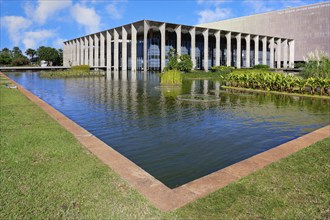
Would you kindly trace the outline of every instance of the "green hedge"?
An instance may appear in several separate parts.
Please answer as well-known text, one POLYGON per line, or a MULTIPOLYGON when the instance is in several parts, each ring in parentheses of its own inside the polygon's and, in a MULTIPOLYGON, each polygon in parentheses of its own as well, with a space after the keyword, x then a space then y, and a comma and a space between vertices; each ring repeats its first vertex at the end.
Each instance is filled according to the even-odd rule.
POLYGON ((245 71, 236 71, 229 74, 227 78, 227 82, 232 86, 256 89, 260 89, 270 91, 290 92, 303 93, 310 92, 311 94, 330 95, 330 78, 317 78, 311 77, 307 79, 304 79, 300 77, 288 75, 286 76, 281 73, 270 72, 263 70, 247 70, 245 71))

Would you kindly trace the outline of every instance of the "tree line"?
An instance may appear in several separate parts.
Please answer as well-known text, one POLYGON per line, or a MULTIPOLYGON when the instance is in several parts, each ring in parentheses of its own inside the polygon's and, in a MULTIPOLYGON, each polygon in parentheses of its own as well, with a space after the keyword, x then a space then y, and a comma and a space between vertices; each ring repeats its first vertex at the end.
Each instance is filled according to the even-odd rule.
POLYGON ((30 48, 27 49, 23 54, 22 50, 18 47, 16 46, 11 50, 7 48, 3 48, 0 52, 0 66, 15 66, 36 65, 40 65, 40 61, 44 60, 48 62, 48 65, 53 66, 62 66, 63 64, 63 50, 61 49, 57 49, 50 47, 40 46, 37 50, 30 48))

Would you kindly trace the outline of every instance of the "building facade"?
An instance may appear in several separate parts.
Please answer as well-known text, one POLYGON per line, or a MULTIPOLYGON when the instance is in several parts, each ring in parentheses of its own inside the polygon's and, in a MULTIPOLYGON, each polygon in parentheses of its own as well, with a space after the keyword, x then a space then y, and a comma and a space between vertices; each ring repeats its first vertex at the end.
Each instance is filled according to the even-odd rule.
POLYGON ((258 64, 265 64, 273 68, 292 68, 294 64, 295 42, 293 38, 286 38, 282 36, 262 34, 262 35, 249 32, 232 31, 228 29, 191 26, 161 22, 146 20, 84 36, 64 42, 63 59, 64 66, 80 65, 85 64, 95 68, 105 68, 108 70, 123 71, 130 70, 134 71, 143 70, 163 70, 168 61, 168 52, 173 48, 177 51, 178 55, 190 54, 193 64, 193 68, 198 69, 202 69, 207 71, 213 66, 225 65, 240 68, 244 67, 248 68, 258 64))
POLYGON ((266 34, 271 35, 278 35, 295 40, 295 55, 294 59, 296 62, 305 60, 303 58, 310 52, 317 50, 321 50, 330 55, 330 1, 326 2, 299 7, 281 10, 248 16, 214 22, 199 25, 200 27, 211 28, 223 28, 238 32, 250 32, 262 35, 266 34))

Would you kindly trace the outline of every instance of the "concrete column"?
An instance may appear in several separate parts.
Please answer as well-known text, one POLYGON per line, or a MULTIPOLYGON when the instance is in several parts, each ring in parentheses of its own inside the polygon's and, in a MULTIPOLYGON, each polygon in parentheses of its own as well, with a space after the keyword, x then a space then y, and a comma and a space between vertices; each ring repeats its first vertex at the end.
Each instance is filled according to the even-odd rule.
POLYGON ((80 38, 80 48, 81 46, 80 51, 80 63, 78 64, 83 65, 84 63, 84 47, 85 49, 84 43, 84 39, 82 38, 80 38))
POLYGON ((177 46, 176 51, 179 57, 180 55, 181 57, 181 25, 179 25, 175 30, 177 38, 177 44, 176 44, 177 46))
POLYGON ((132 23, 131 26, 131 71, 136 71, 137 52, 137 31, 134 25, 132 23))
POLYGON ((88 43, 88 38, 86 37, 84 37, 84 42, 85 40, 84 47, 84 54, 85 52, 84 57, 84 63, 85 65, 89 65, 89 55, 88 57, 89 53, 88 54, 89 50, 88 43))
POLYGON ((276 42, 276 52, 277 68, 281 68, 281 58, 282 60, 281 56, 282 50, 281 51, 282 46, 281 39, 278 39, 276 42))
POLYGON ((263 37, 262 40, 263 47, 262 58, 262 64, 267 65, 267 37, 263 37))
POLYGON ((125 27, 122 27, 122 71, 127 71, 127 29, 126 31, 125 27))
POLYGON ((70 50, 69 54, 69 58, 70 56, 69 61, 69 66, 72 66, 73 64, 73 62, 74 58, 73 60, 74 56, 73 47, 73 43, 71 40, 69 43, 69 52, 70 50))
POLYGON ((196 48, 195 35, 195 27, 194 27, 190 29, 189 32, 191 36, 191 47, 190 54, 193 65, 193 70, 196 66, 196 57, 195 53, 196 49, 194 48, 196 48))
POLYGON ((250 68, 251 67, 250 62, 250 55, 251 51, 250 44, 251 38, 250 34, 245 37, 246 43, 246 52, 245 56, 246 64, 246 68, 250 68))
POLYGON ((72 40, 71 44, 72 56, 72 65, 76 65, 76 45, 75 40, 72 40))
POLYGON ((226 60, 227 66, 231 66, 231 32, 228 32, 226 35, 227 45, 226 60))
POLYGON ((221 53, 220 46, 220 39, 221 31, 217 31, 215 34, 216 44, 216 59, 215 66, 220 66, 220 51, 221 53))
POLYGON ((66 42, 64 42, 63 47, 63 67, 67 67, 67 47, 66 42))
POLYGON ((112 64, 111 61, 111 52, 112 48, 111 50, 112 41, 110 31, 106 31, 106 37, 107 45, 106 43, 107 47, 106 49, 107 51, 107 56, 106 54, 107 58, 106 56, 107 62, 107 70, 110 70, 111 71, 112 64))
POLYGON ((241 33, 240 33, 236 36, 237 48, 236 62, 236 66, 239 70, 241 67, 241 33))
POLYGON ((148 36, 149 26, 147 22, 145 20, 144 23, 144 35, 143 50, 143 67, 144 71, 147 71, 147 42, 148 36))
POLYGON ((98 67, 99 65, 100 67, 99 60, 99 36, 96 35, 98 34, 94 34, 94 48, 95 54, 94 52, 95 57, 93 58, 95 58, 94 65, 98 67))
POLYGON ((288 68, 288 41, 289 40, 285 39, 282 44, 283 44, 283 68, 288 68))
POLYGON ((114 70, 117 71, 119 70, 119 35, 117 30, 115 28, 114 31, 114 70))
POLYGON ((100 66, 104 67, 105 65, 105 33, 101 32, 100 33, 100 66))
POLYGON ((161 24, 159 28, 161 35, 161 70, 162 72, 165 67, 165 55, 166 57, 165 52, 165 37, 166 25, 164 22, 162 25, 161 24))
POLYGON ((93 57, 94 53, 94 44, 92 36, 90 34, 89 39, 89 65, 90 67, 94 66, 94 55, 93 57))
POLYGON ((79 65, 80 63, 80 40, 78 39, 76 39, 76 65, 79 65))
POLYGON ((289 66, 290 68, 294 68, 294 40, 290 40, 292 41, 289 41, 289 54, 290 52, 289 57, 289 66))
POLYGON ((274 68, 274 38, 271 38, 270 41, 270 68, 274 68))
POLYGON ((204 69, 207 73, 208 71, 208 41, 209 31, 210 30, 206 29, 203 31, 204 45, 204 69))
POLYGON ((254 61, 255 61, 254 65, 258 65, 259 63, 259 36, 255 36, 254 39, 255 49, 254 54, 255 52, 255 57, 254 61))

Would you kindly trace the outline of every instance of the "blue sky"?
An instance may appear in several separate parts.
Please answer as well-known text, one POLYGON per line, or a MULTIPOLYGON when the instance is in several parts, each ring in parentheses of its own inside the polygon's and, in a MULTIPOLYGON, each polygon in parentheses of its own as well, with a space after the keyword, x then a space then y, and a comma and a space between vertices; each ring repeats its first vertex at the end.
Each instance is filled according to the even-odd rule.
POLYGON ((181 24, 193 25, 248 15, 316 3, 324 1, 320 0, 210 0, 130 0, 32 0, 28 1, 22 0, 0 0, 1 6, 1 43, 0 48, 18 46, 23 50, 30 48, 37 49, 40 45, 62 48, 62 42, 66 40, 75 38, 84 35, 104 30, 145 19, 150 20, 162 21, 181 24))

